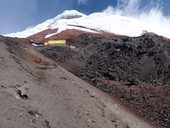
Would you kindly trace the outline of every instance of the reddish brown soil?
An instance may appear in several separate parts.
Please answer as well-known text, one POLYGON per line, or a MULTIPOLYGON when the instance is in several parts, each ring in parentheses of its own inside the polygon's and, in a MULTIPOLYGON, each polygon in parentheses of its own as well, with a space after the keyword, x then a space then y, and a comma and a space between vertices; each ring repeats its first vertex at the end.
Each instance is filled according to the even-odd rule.
MULTIPOLYGON (((89 32, 82 31, 80 30, 72 29, 68 29, 54 35, 48 38, 44 38, 47 36, 45 35, 56 33, 57 31, 57 29, 48 29, 43 31, 28 37, 28 39, 33 40, 37 42, 44 42, 49 40, 60 39, 65 39, 67 40, 75 38, 81 34, 85 33, 89 33, 89 32)), ((97 33, 90 33, 90 34, 94 35, 98 35, 106 37, 114 36, 112 35, 116 36, 115 34, 111 33, 103 32, 88 28, 87 29, 95 31, 97 33)), ((80 26, 76 26, 81 28, 85 28, 87 27, 80 26)))
POLYGON ((49 29, 45 30, 41 32, 40 32, 28 37, 28 39, 30 39, 34 40, 38 42, 42 42, 45 38, 45 36, 49 34, 56 33, 57 31, 57 29, 49 29))
POLYGON ((86 33, 86 32, 73 29, 67 29, 69 30, 65 30, 61 32, 60 33, 50 37, 51 38, 48 38, 44 40, 48 40, 51 39, 49 40, 58 39, 68 39, 74 37, 76 37, 82 33, 86 33))

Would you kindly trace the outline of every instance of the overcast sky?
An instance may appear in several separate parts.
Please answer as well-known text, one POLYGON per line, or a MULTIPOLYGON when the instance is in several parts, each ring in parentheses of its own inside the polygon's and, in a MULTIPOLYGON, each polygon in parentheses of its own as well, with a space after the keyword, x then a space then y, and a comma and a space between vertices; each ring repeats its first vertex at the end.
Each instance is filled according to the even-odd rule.
POLYGON ((134 13, 138 14, 140 12, 150 10, 151 8, 155 8, 165 17, 169 17, 170 15, 170 0, 0 0, 0 17, 1 15, 0 24, 0 34, 7 34, 24 30, 25 29, 31 27, 48 19, 54 17, 65 10, 69 10, 74 9, 86 14, 89 14, 93 12, 97 12, 102 11, 107 8, 111 6, 112 11, 119 10, 123 10, 123 15, 135 15, 134 13))

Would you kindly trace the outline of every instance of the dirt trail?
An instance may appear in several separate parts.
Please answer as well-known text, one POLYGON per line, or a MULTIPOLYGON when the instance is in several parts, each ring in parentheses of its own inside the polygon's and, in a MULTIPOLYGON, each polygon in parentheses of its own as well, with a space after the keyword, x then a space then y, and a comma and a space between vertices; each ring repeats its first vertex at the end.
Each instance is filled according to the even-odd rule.
POLYGON ((30 47, 22 48, 18 45, 16 46, 9 41, 7 45, 3 42, 0 42, 0 101, 0 127, 3 128, 71 128, 151 128, 151 126, 127 111, 108 96, 99 90, 90 85, 59 66, 55 63, 35 51, 30 47), (28 98, 24 99, 19 94, 18 96, 18 91, 21 87, 26 88, 28 98))

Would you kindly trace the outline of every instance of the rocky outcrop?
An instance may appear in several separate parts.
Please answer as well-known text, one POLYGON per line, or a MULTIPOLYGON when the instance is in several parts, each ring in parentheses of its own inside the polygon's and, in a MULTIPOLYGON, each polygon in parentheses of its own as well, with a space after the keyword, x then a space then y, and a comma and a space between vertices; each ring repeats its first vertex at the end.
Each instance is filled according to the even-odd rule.
POLYGON ((170 89, 170 40, 152 33, 147 33, 139 37, 115 36, 109 36, 107 37, 99 35, 89 34, 82 34, 75 38, 68 40, 67 45, 74 45, 77 49, 71 49, 67 47, 63 47, 62 52, 60 46, 54 46, 43 48, 38 48, 43 54, 51 58, 67 69, 88 82, 115 97, 123 104, 128 106, 133 111, 134 111, 140 115, 145 119, 149 120, 160 127, 166 128, 170 127, 170 110, 170 106, 169 102, 170 96, 168 93, 170 89))

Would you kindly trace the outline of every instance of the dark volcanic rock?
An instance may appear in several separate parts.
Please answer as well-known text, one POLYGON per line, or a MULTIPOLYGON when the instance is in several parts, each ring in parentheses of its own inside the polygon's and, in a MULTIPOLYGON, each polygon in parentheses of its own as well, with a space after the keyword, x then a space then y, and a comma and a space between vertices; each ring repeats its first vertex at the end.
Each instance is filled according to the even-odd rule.
POLYGON ((100 89, 119 99, 122 104, 126 105, 145 119, 150 121, 157 125, 161 128, 170 128, 170 97, 169 93, 170 87, 170 40, 156 35, 151 33, 147 33, 139 37, 114 36, 110 37, 104 37, 97 35, 83 34, 74 39, 70 39, 68 43, 70 45, 76 46, 76 49, 70 49, 67 47, 63 47, 61 51, 58 46, 39 48, 37 49, 42 52, 42 53, 58 62, 61 65, 78 76, 100 89))

